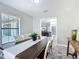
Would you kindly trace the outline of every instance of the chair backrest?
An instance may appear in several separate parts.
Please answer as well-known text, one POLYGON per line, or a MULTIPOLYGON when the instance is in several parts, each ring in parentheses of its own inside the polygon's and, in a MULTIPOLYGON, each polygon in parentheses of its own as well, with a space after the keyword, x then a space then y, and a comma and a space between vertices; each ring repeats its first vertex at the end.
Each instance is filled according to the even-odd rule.
POLYGON ((79 41, 79 31, 77 32, 77 36, 76 40, 79 41))
POLYGON ((53 39, 52 39, 48 41, 45 51, 44 55, 44 59, 47 59, 48 53, 49 55, 51 51, 52 53, 52 45, 53 39))

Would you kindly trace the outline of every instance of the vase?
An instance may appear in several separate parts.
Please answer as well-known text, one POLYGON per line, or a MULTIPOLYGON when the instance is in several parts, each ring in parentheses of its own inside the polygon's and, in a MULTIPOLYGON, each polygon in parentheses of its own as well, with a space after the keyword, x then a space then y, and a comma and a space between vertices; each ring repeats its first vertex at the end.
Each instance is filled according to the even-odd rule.
POLYGON ((77 30, 72 30, 72 40, 76 40, 77 32, 77 30))
POLYGON ((32 37, 32 40, 35 41, 37 40, 37 37, 32 37))

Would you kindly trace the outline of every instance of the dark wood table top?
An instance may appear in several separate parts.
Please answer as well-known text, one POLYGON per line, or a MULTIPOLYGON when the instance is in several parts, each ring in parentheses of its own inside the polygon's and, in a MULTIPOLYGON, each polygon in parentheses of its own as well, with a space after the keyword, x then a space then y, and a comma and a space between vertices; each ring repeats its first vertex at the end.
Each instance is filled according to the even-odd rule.
POLYGON ((24 51, 16 56, 16 59, 18 58, 19 59, 33 59, 41 53, 43 49, 45 49, 47 43, 47 39, 46 41, 45 39, 41 41, 28 49, 24 51))
POLYGON ((78 54, 79 52, 79 42, 77 40, 73 40, 70 38, 68 38, 69 41, 73 47, 77 52, 78 54))

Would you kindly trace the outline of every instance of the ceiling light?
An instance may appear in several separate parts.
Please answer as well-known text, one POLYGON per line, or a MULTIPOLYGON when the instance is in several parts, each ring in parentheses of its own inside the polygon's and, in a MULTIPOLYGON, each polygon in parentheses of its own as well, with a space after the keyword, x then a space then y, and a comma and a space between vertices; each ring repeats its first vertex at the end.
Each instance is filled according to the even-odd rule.
POLYGON ((47 10, 42 11, 45 13, 46 13, 49 11, 47 10))
POLYGON ((34 0, 34 4, 35 2, 36 4, 40 2, 40 0, 34 0))

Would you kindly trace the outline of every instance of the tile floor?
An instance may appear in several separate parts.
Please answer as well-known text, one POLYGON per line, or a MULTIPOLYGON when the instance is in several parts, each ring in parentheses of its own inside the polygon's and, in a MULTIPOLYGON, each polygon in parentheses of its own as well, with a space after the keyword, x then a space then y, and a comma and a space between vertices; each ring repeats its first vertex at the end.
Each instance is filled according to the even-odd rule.
POLYGON ((67 48, 66 47, 58 46, 57 47, 56 46, 54 50, 53 48, 53 54, 49 55, 47 59, 73 59, 72 56, 67 56, 66 54, 67 48))

